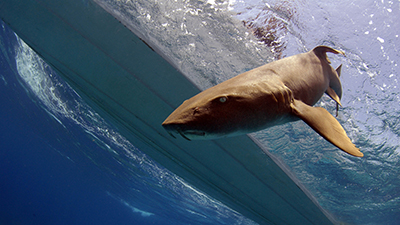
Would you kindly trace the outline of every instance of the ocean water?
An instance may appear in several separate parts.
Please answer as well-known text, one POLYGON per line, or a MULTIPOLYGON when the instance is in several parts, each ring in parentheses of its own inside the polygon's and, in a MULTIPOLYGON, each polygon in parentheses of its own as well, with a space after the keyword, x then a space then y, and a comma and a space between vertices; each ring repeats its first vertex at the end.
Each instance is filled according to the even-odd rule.
MULTIPOLYGON (((129 1, 95 0, 128 26, 132 26, 165 54, 172 63, 203 89, 219 83, 240 73, 274 60, 309 50, 318 45, 327 45, 346 52, 346 57, 330 55, 333 67, 343 64, 342 73, 343 99, 338 118, 352 140, 366 154, 362 159, 348 156, 326 142, 300 121, 251 134, 264 143, 268 150, 284 161, 317 199, 321 206, 333 215, 339 224, 399 224, 400 218, 400 142, 400 111, 398 91, 399 63, 400 1, 257 1, 129 1)), ((0 224, 256 224, 208 196, 159 165, 119 134, 116 129, 93 110, 39 57, 1 21, 0 34, 0 144, 0 224)), ((336 105, 325 96, 318 104, 334 113, 336 105)))

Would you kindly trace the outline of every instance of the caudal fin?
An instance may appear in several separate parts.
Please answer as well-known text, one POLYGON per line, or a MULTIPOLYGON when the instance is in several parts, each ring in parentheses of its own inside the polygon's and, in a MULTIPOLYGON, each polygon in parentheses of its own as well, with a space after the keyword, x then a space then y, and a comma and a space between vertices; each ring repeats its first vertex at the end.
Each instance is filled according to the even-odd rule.
POLYGON ((336 54, 343 54, 341 55, 345 56, 345 53, 341 51, 337 50, 334 49, 326 46, 317 46, 312 50, 316 56, 317 55, 320 58, 326 60, 329 64, 331 63, 329 59, 326 54, 326 52, 330 52, 336 54))
POLYGON ((340 149, 351 155, 359 157, 363 157, 363 153, 353 144, 347 135, 345 131, 338 121, 327 111, 323 108, 319 107, 313 107, 306 104, 298 100, 294 100, 294 101, 291 105, 293 114, 300 118, 324 138, 340 149))

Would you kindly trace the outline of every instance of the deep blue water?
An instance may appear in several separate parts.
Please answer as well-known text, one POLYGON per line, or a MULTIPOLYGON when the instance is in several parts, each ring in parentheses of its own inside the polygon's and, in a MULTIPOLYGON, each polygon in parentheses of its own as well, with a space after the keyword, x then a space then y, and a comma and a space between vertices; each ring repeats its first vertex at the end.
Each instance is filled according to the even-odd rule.
MULTIPOLYGON (((398 84, 399 70, 400 1, 338 1, 334 3, 294 1, 245 1, 228 4, 211 1, 207 4, 196 2, 166 1, 161 7, 157 1, 110 1, 110 5, 117 3, 128 8, 133 24, 142 26, 140 32, 157 44, 175 64, 201 87, 205 88, 247 70, 277 58, 302 52, 322 43, 346 51, 347 58, 329 55, 335 67, 342 62, 343 107, 338 118, 354 142, 365 154, 365 158, 357 159, 348 156, 327 144, 300 122, 286 125, 257 133, 256 137, 265 143, 269 150, 285 161, 298 177, 316 197, 320 204, 340 221, 351 224, 399 224, 400 218, 400 132, 398 84), (278 18, 275 43, 268 46, 276 52, 271 56, 262 46, 266 43, 257 43, 241 22, 235 23, 230 19, 231 11, 236 12, 236 18, 261 27, 271 18, 278 18)), ((94 111, 48 66, 1 22, 0 33, 0 197, 0 224, 252 224, 252 222, 202 193, 149 158, 120 135, 117 130, 94 111)), ((325 99, 317 104, 333 111, 335 106, 325 99)))
POLYGON ((106 194, 107 188, 107 183, 112 182, 106 175, 80 152, 84 148, 93 151, 103 151, 98 145, 86 137, 82 129, 77 129, 74 125, 68 124, 68 130, 46 113, 41 104, 29 90, 24 89, 17 78, 13 47, 17 45, 15 36, 7 27, 1 30, 1 38, 2 50, 10 50, 0 55, 0 69, 1 73, 0 92, 0 125, 1 129, 0 136, 1 149, 0 154, 0 224, 136 224, 164 224, 158 220, 145 221, 130 209, 111 196, 106 194))
POLYGON ((218 202, 211 199, 191 186, 150 159, 116 132, 113 127, 96 114, 63 80, 10 30, 2 21, 0 39, 2 53, 0 57, 0 106, 1 149, 0 154, 0 178, 2 182, 0 186, 0 224, 252 224, 252 222, 218 202))

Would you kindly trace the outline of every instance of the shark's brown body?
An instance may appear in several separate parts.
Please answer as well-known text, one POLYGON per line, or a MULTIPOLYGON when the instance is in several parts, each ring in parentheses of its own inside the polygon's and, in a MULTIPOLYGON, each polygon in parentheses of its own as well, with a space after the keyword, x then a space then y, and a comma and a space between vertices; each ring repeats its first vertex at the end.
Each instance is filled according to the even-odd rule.
POLYGON ((169 133, 176 133, 187 139, 212 139, 249 133, 280 124, 301 119, 327 140, 344 151, 352 155, 361 157, 363 155, 347 136, 343 128, 333 116, 323 108, 312 106, 326 93, 339 104, 342 91, 339 77, 340 73, 340 67, 336 70, 329 66, 330 62, 326 55, 326 52, 345 54, 343 52, 324 46, 318 46, 309 52, 288 57, 251 70, 210 88, 183 102, 162 124, 169 133))

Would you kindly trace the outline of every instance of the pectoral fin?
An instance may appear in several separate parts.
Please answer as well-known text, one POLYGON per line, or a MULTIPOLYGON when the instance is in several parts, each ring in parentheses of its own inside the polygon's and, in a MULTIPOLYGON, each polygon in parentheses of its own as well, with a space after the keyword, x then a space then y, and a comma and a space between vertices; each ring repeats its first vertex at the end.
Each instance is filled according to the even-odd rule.
POLYGON ((292 109, 292 113, 300 118, 305 122, 318 133, 327 140, 337 147, 351 155, 361 157, 364 155, 360 151, 351 141, 343 128, 340 124, 328 111, 323 108, 319 107, 312 107, 298 100, 294 100, 291 105, 292 109))

